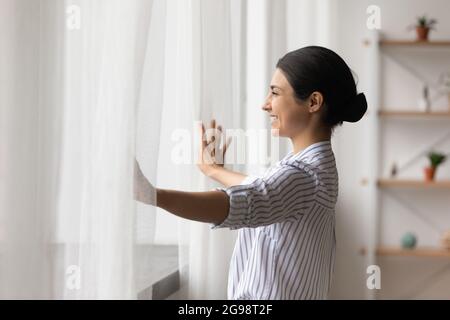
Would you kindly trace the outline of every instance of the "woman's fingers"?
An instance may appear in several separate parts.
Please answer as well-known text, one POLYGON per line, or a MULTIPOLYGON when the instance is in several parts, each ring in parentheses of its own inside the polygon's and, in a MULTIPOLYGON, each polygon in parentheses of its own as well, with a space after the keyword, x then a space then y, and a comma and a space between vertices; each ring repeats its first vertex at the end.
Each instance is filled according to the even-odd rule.
POLYGON ((154 186, 150 183, 143 173, 137 160, 134 158, 134 180, 133 187, 134 199, 143 203, 151 205, 156 205, 156 190, 154 186))
POLYGON ((209 124, 205 131, 205 126, 203 123, 203 121, 199 122, 199 130, 201 138, 200 149, 200 154, 199 159, 201 163, 210 164, 218 163, 223 164, 223 160, 226 152, 228 148, 232 141, 231 137, 225 141, 226 136, 224 134, 222 126, 217 124, 216 120, 212 119, 209 124), (221 148, 222 141, 224 144, 223 148, 221 148))
POLYGON ((224 146, 223 151, 223 155, 225 158, 225 154, 228 148, 232 141, 232 137, 229 137, 227 140, 227 141, 224 146))
POLYGON ((134 178, 137 179, 138 179, 143 175, 139 164, 137 160, 136 159, 135 157, 134 162, 134 178))
POLYGON ((206 146, 205 135, 205 128, 203 122, 201 121, 202 122, 198 122, 198 127, 200 139, 198 154, 197 164, 200 165, 204 163, 203 150, 204 150, 206 146))
POLYGON ((216 138, 215 140, 215 144, 216 148, 219 148, 221 144, 222 138, 222 127, 219 125, 215 131, 216 138))
POLYGON ((203 122, 200 122, 199 124, 200 140, 200 151, 203 152, 204 148, 205 148, 207 143, 206 144, 205 132, 205 128, 203 122))
POLYGON ((205 148, 207 143, 205 135, 205 127, 202 121, 201 124, 201 135, 202 149, 205 148))
POLYGON ((215 119, 212 119, 210 123, 210 129, 208 133, 209 133, 209 136, 208 145, 212 142, 216 142, 217 138, 216 135, 216 123, 215 119))
POLYGON ((212 147, 210 145, 209 147, 208 136, 207 138, 209 130, 205 130, 205 126, 202 120, 199 124, 200 139, 201 139, 200 143, 198 164, 202 165, 205 164, 209 164, 213 163, 209 149, 212 147))

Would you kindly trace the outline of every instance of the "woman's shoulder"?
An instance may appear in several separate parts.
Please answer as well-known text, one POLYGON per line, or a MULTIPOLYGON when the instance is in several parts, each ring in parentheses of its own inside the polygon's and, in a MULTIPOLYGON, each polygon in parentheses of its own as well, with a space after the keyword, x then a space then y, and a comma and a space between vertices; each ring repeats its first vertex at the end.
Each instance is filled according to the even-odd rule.
POLYGON ((317 179, 317 173, 313 169, 313 167, 307 164, 301 165, 296 165, 292 164, 284 163, 272 167, 267 171, 262 179, 269 183, 274 182, 279 182, 284 180, 288 180, 292 183, 295 183, 297 181, 307 181, 311 182, 317 179))

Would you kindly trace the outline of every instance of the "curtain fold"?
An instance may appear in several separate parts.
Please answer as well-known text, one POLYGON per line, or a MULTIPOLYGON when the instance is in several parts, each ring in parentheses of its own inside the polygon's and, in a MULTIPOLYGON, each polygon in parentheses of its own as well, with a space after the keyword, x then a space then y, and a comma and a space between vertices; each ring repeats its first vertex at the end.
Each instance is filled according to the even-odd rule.
POLYGON ((143 51, 151 2, 142 0, 124 2, 119 0, 74 1, 44 0, 36 1, 6 0, 1 3, 2 28, 1 95, 1 180, 0 297, 7 298, 129 299, 137 297, 134 282, 135 204, 132 198, 132 186, 135 131, 135 112, 141 78, 143 51))
MULTIPOLYGON (((133 157, 137 157, 147 178, 157 186, 193 191, 210 190, 219 185, 201 175, 195 164, 200 139, 194 123, 199 120, 209 122, 213 117, 226 129, 243 128, 242 111, 244 107, 243 8, 243 0, 130 0, 2 0, 0 14, 0 82, 0 269, 0 298, 64 299, 135 299, 156 262, 151 252, 140 249, 154 244, 157 214, 169 214, 156 208, 134 203, 132 197, 133 157), (176 143, 185 150, 183 161, 177 161, 176 143)), ((182 287, 180 299, 225 299, 229 264, 236 234, 228 230, 211 230, 209 225, 178 219, 178 251, 182 287)), ((243 169, 238 165, 229 165, 233 169, 243 169)))
MULTIPOLYGON (((241 35, 233 32, 233 25, 242 25, 242 3, 238 1, 233 1, 222 0, 213 2, 204 0, 194 2, 192 15, 195 19, 194 26, 200 32, 194 32, 193 48, 198 52, 194 55, 198 60, 198 69, 194 69, 194 74, 201 74, 193 80, 199 90, 198 111, 196 118, 208 123, 211 119, 215 119, 226 129, 242 129, 241 117, 244 107, 241 88, 234 86, 235 82, 244 85, 240 74, 232 71, 243 72, 244 66, 241 60, 236 58, 235 52, 242 52, 241 35)), ((188 282, 188 299, 226 299, 229 265, 237 233, 228 229, 220 230, 211 230, 209 225, 191 222, 189 228, 189 273, 185 278, 188 282)), ((206 191, 219 185, 204 178, 198 180, 198 187, 206 191)), ((239 166, 231 165, 232 170, 239 166)))
MULTIPOLYGON (((213 189, 217 184, 204 177, 195 165, 197 158, 200 137, 197 131, 196 121, 207 123, 214 118, 226 129, 234 129, 241 128, 241 115, 237 113, 243 109, 242 89, 243 81, 243 71, 241 30, 232 29, 242 25, 242 1, 167 0, 167 19, 165 89, 162 122, 160 158, 158 164, 158 185, 174 189, 201 191, 213 189), (185 156, 179 157, 175 152, 175 145, 182 146, 182 152, 185 156)), ((177 298, 194 299, 226 299, 229 260, 233 249, 236 233, 228 230, 211 230, 209 225, 178 219, 178 227, 179 263, 182 289, 177 298)))

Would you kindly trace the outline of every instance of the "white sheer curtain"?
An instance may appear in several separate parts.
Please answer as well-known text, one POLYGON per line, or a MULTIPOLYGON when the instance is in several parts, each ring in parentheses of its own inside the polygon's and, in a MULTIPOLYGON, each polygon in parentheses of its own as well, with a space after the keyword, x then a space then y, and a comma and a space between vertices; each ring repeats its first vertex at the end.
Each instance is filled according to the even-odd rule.
POLYGON ((71 1, 51 0, 2 0, 0 11, 1 42, 0 51, 0 120, 0 152, 1 156, 0 169, 0 298, 136 298, 136 292, 134 280, 135 204, 132 198, 132 187, 135 126, 135 111, 139 96, 151 2, 143 0, 75 0, 71 1))
MULTIPOLYGON (((200 120, 209 125, 209 121, 214 118, 226 129, 242 128, 243 119, 240 115, 243 105, 242 96, 243 87, 242 35, 242 1, 238 0, 169 0, 164 2, 167 6, 165 68, 164 77, 164 98, 160 144, 161 148, 158 175, 158 185, 174 189, 197 191, 211 190, 216 185, 200 173, 196 166, 199 135, 194 123, 200 120)), ((235 233, 228 230, 211 230, 209 225, 178 219, 179 260, 182 290, 176 298, 189 299, 226 299, 229 260, 234 246, 235 233)), ((240 166, 230 166, 235 169, 240 166)))
POLYGON ((288 51, 294 50, 306 46, 315 45, 324 46, 336 51, 337 41, 338 8, 339 0, 284 0, 286 3, 287 40, 288 51))
MULTIPOLYGON (((195 164, 199 138, 193 125, 196 120, 208 121, 214 118, 227 129, 241 128, 245 120, 240 115, 243 105, 243 0, 71 0, 2 0, 0 11, 0 243, 0 298, 73 298, 102 299, 137 298, 143 271, 150 269, 152 255, 140 256, 139 243, 153 243, 156 208, 134 203, 132 199, 132 161, 135 153, 149 181, 157 181, 174 189, 209 190, 217 185, 201 175, 195 164), (183 143, 191 152, 187 162, 175 164, 173 135, 185 128, 191 137, 183 143)), ((234 246, 235 233, 228 230, 209 230, 211 226, 179 219, 179 259, 182 287, 179 298, 226 298, 229 260, 234 246)), ((242 166, 229 166, 239 170, 242 166)))

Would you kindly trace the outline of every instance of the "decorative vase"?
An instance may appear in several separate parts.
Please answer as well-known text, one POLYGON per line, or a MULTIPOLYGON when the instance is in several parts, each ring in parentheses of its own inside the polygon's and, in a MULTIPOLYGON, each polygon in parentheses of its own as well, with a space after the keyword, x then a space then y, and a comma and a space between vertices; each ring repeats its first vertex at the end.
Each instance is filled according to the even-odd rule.
POLYGON ((416 27, 417 39, 419 41, 428 41, 428 37, 429 31, 431 29, 424 27, 416 27))
POLYGON ((442 243, 442 245, 445 249, 450 250, 450 230, 448 230, 444 232, 441 239, 442 243))
POLYGON ((402 248, 407 249, 414 249, 416 245, 417 241, 417 240, 416 236, 412 233, 411 232, 407 232, 402 236, 401 241, 402 248))
POLYGON ((435 167, 426 167, 425 169, 424 167, 425 180, 429 182, 434 180, 436 169, 435 167))
POLYGON ((423 86, 422 97, 419 99, 418 104, 420 111, 425 112, 425 113, 429 112, 431 107, 431 103, 429 97, 429 90, 427 85, 423 86))

